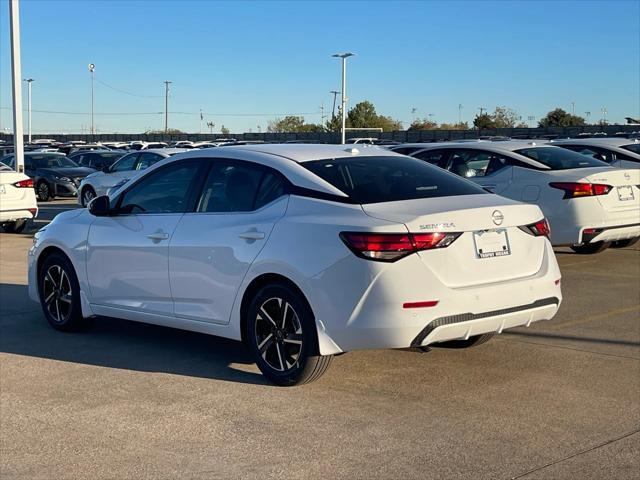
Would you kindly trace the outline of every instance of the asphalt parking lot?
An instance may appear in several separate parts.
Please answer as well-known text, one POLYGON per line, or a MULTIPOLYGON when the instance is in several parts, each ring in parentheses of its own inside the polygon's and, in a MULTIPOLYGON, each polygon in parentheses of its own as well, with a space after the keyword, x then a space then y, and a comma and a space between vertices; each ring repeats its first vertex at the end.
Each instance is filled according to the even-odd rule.
MULTIPOLYGON (((0 234, 0 478, 42 478, 47 479, 210 478, 495 478, 499 479, 640 478, 640 247, 612 250, 593 256, 575 255, 567 249, 557 249, 563 276, 564 304, 555 320, 504 333, 483 346, 468 350, 396 351, 361 351, 337 357, 322 380, 300 388, 279 388, 266 383, 241 344, 203 335, 111 319, 97 319, 86 332, 71 334, 58 333, 47 326, 38 305, 27 298, 26 257, 33 230, 21 235, 0 234)), ((72 201, 54 201, 41 206, 39 227, 62 210, 76 206, 72 201)))

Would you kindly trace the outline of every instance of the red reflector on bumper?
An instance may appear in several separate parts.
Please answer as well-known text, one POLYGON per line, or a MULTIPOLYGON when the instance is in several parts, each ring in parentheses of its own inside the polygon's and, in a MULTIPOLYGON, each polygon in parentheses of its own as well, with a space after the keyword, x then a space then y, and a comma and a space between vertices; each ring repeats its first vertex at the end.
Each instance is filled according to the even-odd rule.
POLYGON ((437 299, 435 301, 413 302, 403 303, 403 308, 407 309, 418 308, 435 307, 438 303, 437 299))
POLYGON ((558 279, 554 281, 555 285, 559 285, 561 283, 561 279, 558 279))

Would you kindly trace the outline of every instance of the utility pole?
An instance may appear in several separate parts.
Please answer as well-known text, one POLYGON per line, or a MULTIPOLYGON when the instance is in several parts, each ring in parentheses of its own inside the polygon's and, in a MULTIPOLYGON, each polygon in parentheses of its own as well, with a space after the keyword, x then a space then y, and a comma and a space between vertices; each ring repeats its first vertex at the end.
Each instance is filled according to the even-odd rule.
POLYGON ((341 106, 342 104, 341 113, 342 124, 341 129, 341 143, 344 144, 346 143, 346 105, 347 101, 346 92, 346 59, 355 54, 348 52, 344 53, 333 54, 333 57, 341 58, 342 62, 342 97, 341 106))
POLYGON ((95 132, 94 115, 94 92, 95 70, 95 66, 92 62, 88 65, 88 69, 91 75, 91 132, 92 136, 95 132))
POLYGON ((202 109, 200 109, 200 126, 199 133, 202 134, 203 124, 203 116, 202 109))
POLYGON ((32 141, 32 102, 31 104, 32 96, 31 94, 32 90, 32 83, 35 79, 29 78, 27 79, 23 79, 24 82, 27 82, 28 86, 28 142, 31 143, 32 141))
POLYGON ((207 125, 210 129, 210 134, 214 133, 213 132, 213 129, 215 125, 215 123, 210 121, 206 123, 208 124, 207 125))
POLYGON ((604 105, 601 109, 602 115, 602 123, 605 124, 606 122, 606 116, 608 112, 605 106, 604 105))
POLYGON ((24 173, 23 124, 22 112, 21 81, 20 33, 19 18, 19 0, 9 0, 11 51, 12 71, 13 103, 14 148, 15 164, 15 170, 20 173, 24 173))
POLYGON ((334 97, 333 99, 332 118, 336 117, 335 116, 335 110, 337 94, 341 92, 335 91, 330 91, 331 95, 332 93, 334 97))
POLYGON ((480 115, 483 115, 483 112, 487 111, 485 110, 487 109, 483 107, 479 107, 480 115))
POLYGON ((591 113, 590 111, 586 111, 585 114, 587 122, 588 122, 590 117, 591 113))
POLYGON ((573 101, 571 102, 572 106, 572 115, 575 115, 575 101, 573 101))
POLYGON ((462 124, 462 113, 463 105, 460 103, 458 106, 459 113, 458 118, 458 123, 459 125, 462 124))
POLYGON ((325 119, 324 110, 324 104, 323 101, 320 107, 321 115, 321 125, 324 125, 324 117, 325 119))
POLYGON ((169 89, 169 85, 173 82, 169 81, 164 81, 165 85, 165 134, 168 133, 168 103, 169 89))

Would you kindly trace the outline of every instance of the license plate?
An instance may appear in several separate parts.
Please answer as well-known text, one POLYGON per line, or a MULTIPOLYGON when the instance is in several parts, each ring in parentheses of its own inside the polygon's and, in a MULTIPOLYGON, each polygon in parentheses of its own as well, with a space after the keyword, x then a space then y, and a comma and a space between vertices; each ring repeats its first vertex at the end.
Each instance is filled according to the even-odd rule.
POLYGON ((632 186, 618 186, 617 189, 618 196, 620 201, 625 201, 634 200, 634 196, 632 186))
POLYGON ((509 255, 511 253, 506 229, 497 229, 493 230, 474 231, 473 235, 476 253, 477 258, 490 258, 509 255))
POLYGON ((5 186, 4 185, 0 185, 0 194, 5 194, 6 192, 5 186))

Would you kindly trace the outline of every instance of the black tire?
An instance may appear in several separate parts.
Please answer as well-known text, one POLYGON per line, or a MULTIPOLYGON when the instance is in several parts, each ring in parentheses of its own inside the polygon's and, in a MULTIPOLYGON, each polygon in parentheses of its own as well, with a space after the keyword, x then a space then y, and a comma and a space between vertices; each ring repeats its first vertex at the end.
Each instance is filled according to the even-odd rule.
POLYGON ((52 198, 50 186, 45 180, 38 182, 36 192, 39 201, 44 202, 48 202, 52 198))
POLYGON ((80 288, 74 268, 69 259, 63 253, 55 252, 46 257, 38 273, 38 286, 41 305, 46 319, 54 329, 62 331, 76 331, 87 324, 82 315, 79 292, 80 288))
POLYGON ((249 304, 245 326, 245 340, 261 372, 272 382, 281 386, 293 386, 315 381, 323 375, 332 361, 333 356, 321 356, 318 352, 318 343, 315 319, 312 312, 305 299, 295 290, 288 285, 277 283, 261 287, 249 304))
POLYGON ((22 232, 25 228, 27 224, 27 220, 25 219, 22 219, 7 223, 3 225, 3 228, 6 233, 14 233, 18 234, 22 232))
POLYGON ((640 239, 640 237, 636 237, 636 238, 627 239, 623 240, 615 241, 611 243, 611 248, 624 248, 632 246, 637 243, 640 239))
POLYGON ((435 347, 456 349, 465 348, 469 348, 473 347, 478 346, 487 342, 496 335, 494 332, 469 337, 467 340, 453 340, 439 343, 438 342, 429 346, 435 347))
POLYGON ((84 187, 81 193, 81 202, 83 207, 87 207, 88 203, 94 198, 96 197, 96 193, 94 189, 90 186, 85 186, 87 187, 84 187))
POLYGON ((606 249, 610 246, 611 242, 604 242, 600 241, 602 242, 588 243, 589 244, 575 245, 570 247, 573 251, 579 254, 594 254, 599 253, 606 249))

